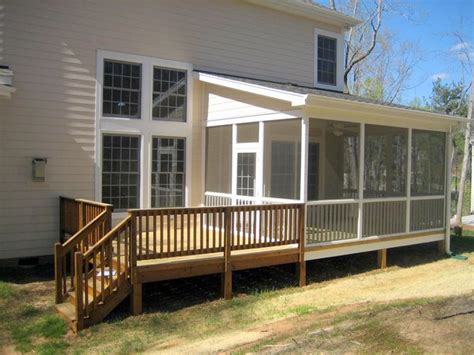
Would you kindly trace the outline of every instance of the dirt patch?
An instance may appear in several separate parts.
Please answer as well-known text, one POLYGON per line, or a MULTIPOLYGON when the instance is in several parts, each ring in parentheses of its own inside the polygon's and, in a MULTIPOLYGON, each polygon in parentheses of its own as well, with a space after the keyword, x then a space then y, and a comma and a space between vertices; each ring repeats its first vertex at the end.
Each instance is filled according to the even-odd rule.
POLYGON ((361 305, 345 311, 339 309, 339 316, 335 316, 334 312, 295 318, 279 322, 270 327, 266 339, 232 349, 226 349, 227 353, 239 352, 244 353, 251 352, 275 354, 284 353, 306 353, 317 351, 321 353, 329 352, 334 353, 403 353, 407 352, 446 353, 470 353, 472 349, 472 340, 474 336, 474 300, 471 295, 467 295, 424 304, 388 304, 369 307, 361 305), (440 318, 446 314, 450 314, 449 318, 440 318))

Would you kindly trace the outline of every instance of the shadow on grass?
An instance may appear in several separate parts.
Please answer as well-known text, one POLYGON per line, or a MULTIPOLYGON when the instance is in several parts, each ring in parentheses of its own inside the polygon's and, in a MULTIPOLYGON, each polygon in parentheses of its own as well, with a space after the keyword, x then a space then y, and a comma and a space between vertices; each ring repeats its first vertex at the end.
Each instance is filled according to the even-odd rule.
MULTIPOLYGON (((152 283, 143 285, 143 309, 145 313, 166 312, 172 312, 189 307, 221 299, 220 275, 204 276, 152 283)), ((234 303, 242 302, 247 303, 257 301, 261 295, 266 294, 271 297, 268 291, 276 291, 297 286, 298 282, 295 271, 295 264, 291 264, 233 272, 233 285, 234 303)), ((311 261, 307 263, 307 284, 311 284, 364 273, 377 269, 377 252, 372 252, 362 253, 311 261)), ((426 244, 390 249, 388 256, 388 266, 409 267, 434 262, 445 257, 438 254, 437 243, 426 244)), ((111 316, 110 321, 117 321, 129 315, 128 302, 124 302, 111 316)))
POLYGON ((17 284, 25 284, 33 282, 37 282, 50 281, 54 280, 54 266, 51 264, 42 265, 25 267, 1 266, 0 269, 0 281, 2 281, 17 284))
POLYGON ((470 253, 474 253, 474 232, 469 231, 465 231, 464 233, 463 231, 463 236, 452 236, 451 239, 451 250, 456 254, 470 253))

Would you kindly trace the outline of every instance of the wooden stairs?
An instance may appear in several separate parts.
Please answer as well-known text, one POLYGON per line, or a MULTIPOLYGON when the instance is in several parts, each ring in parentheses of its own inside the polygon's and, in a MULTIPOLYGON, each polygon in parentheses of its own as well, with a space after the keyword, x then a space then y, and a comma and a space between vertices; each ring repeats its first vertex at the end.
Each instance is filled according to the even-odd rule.
POLYGON ((82 274, 80 278, 88 280, 86 286, 79 292, 75 289, 69 290, 65 301, 55 305, 56 310, 62 318, 66 320, 73 331, 77 332, 82 329, 89 326, 100 322, 130 294, 132 288, 126 272, 123 271, 117 276, 117 264, 116 259, 112 259, 111 267, 106 263, 103 269, 107 271, 103 274, 101 274, 102 266, 98 260, 93 268, 88 275, 82 274), (111 280, 109 276, 110 271, 118 277, 111 280), (82 319, 78 319, 78 314, 83 315, 82 319), (94 269, 97 275, 92 275, 94 269))
POLYGON ((88 222, 63 244, 56 243, 55 250, 56 310, 68 323, 71 329, 75 332, 101 321, 128 296, 132 293, 132 265, 136 265, 136 253, 131 251, 136 250, 136 238, 131 238, 132 235, 136 235, 135 228, 130 217, 126 218, 111 230, 111 211, 107 208, 102 211, 98 210, 95 216, 91 216, 88 222))

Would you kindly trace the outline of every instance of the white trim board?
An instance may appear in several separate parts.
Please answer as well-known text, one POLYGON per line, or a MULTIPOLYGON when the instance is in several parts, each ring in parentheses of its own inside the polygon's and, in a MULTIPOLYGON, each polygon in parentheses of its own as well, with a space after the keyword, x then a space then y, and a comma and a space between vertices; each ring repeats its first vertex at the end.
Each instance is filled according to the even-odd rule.
MULTIPOLYGON (((337 247, 312 251, 305 251, 305 261, 327 258, 331 257, 347 255, 372 251, 399 247, 426 243, 440 241, 444 240, 445 238, 444 234, 436 234, 432 235, 409 238, 405 238, 394 240, 384 240, 381 237, 379 242, 375 242, 356 245, 350 245, 344 246, 344 243, 337 247)), ((308 247, 315 246, 313 245, 309 245, 308 247)))

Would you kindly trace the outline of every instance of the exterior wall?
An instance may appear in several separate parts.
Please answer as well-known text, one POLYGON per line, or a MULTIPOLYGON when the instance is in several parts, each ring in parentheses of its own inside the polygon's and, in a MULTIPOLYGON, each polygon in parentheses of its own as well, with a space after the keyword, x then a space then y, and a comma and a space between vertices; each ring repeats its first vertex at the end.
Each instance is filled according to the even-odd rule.
MULTIPOLYGON (((190 63, 197 69, 307 85, 313 85, 314 28, 316 24, 307 20, 235 0, 140 1, 108 0, 78 1, 46 0, 41 2, 24 0, 0 0, 0 12, 3 27, 0 36, 0 63, 9 65, 15 71, 14 84, 17 89, 10 100, 0 100, 0 156, 1 160, 0 213, 0 258, 9 258, 50 254, 58 235, 58 195, 65 195, 91 199, 96 196, 94 185, 95 158, 96 76, 97 49, 101 49, 190 63), (48 158, 46 183, 33 183, 31 177, 31 161, 35 156, 48 158)), ((202 135, 199 90, 199 86, 195 90, 192 161, 193 171, 192 191, 189 197, 192 205, 200 203, 202 191, 202 135)), ((338 30, 322 25, 316 26, 329 30, 338 30)))

